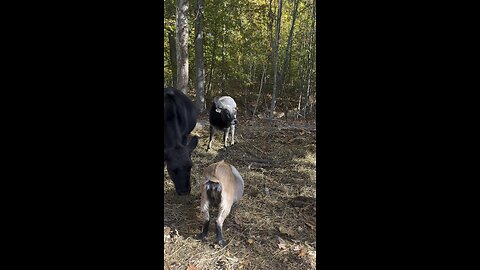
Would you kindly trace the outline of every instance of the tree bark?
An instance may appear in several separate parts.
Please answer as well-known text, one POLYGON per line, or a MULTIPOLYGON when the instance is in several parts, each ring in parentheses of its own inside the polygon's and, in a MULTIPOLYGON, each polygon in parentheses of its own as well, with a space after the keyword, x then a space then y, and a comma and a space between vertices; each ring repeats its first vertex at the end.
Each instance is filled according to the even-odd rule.
MULTIPOLYGON (((226 50, 225 46, 226 40, 226 24, 225 22, 226 18, 222 18, 222 30, 221 35, 222 41, 221 39, 222 45, 222 56, 221 77, 221 95, 226 95, 225 87, 226 81, 226 50)), ((223 5, 223 12, 224 16, 228 13, 227 8, 227 4, 224 0, 223 5)))
POLYGON ((263 83, 266 71, 266 63, 263 68, 263 71, 260 84, 260 87, 257 99, 254 110, 252 116, 252 120, 254 119, 257 109, 260 98, 263 85, 263 83))
POLYGON ((168 34, 169 45, 170 53, 170 62, 172 74, 172 83, 174 88, 178 87, 177 86, 177 74, 176 55, 176 49, 175 34, 173 31, 169 31, 168 34))
MULTIPOLYGON (((254 78, 254 76, 253 78, 256 69, 256 65, 255 61, 252 61, 250 65, 249 73, 251 82, 253 82, 254 78)), ((252 87, 253 83, 251 84, 246 83, 245 86, 243 97, 244 99, 244 103, 247 104, 248 104, 247 100, 247 96, 249 96, 249 91, 247 90, 252 87)), ((253 56, 249 59, 254 59, 253 56)))
POLYGON ((278 13, 277 19, 276 34, 274 52, 274 78, 273 89, 271 106, 269 118, 270 122, 273 118, 273 113, 275 109, 276 101, 277 83, 278 57, 279 37, 281 24, 282 8, 283 0, 279 0, 278 13))
MULTIPOLYGON (((313 36, 312 61, 312 71, 315 75, 313 76, 316 76, 316 13, 315 2, 312 10, 314 22, 312 26, 313 28, 313 36)), ((310 105, 310 113, 312 113, 312 109, 316 108, 316 82, 315 77, 311 79, 312 85, 312 94, 311 92, 313 104, 312 102, 310 105)))
POLYGON ((310 101, 310 97, 311 83, 310 85, 311 77, 311 73, 314 66, 313 65, 314 62, 312 58, 313 58, 313 49, 312 47, 315 40, 315 1, 312 6, 312 18, 311 33, 309 41, 308 58, 308 64, 307 81, 305 97, 305 102, 303 110, 304 116, 306 119, 307 110, 310 101))
POLYGON ((295 22, 297 17, 299 4, 300 0, 296 0, 294 4, 293 16, 292 17, 292 22, 290 30, 288 42, 285 53, 285 59, 283 64, 283 68, 281 69, 279 81, 279 93, 282 93, 284 83, 285 75, 288 70, 289 64, 290 64, 291 54, 291 49, 293 41, 293 37, 295 22))
MULTIPOLYGON (((172 84, 176 89, 177 79, 177 75, 176 54, 176 50, 175 33, 173 30, 169 30, 168 33, 169 48, 170 56, 170 63, 172 75, 172 84)), ((166 10, 167 12, 166 17, 170 18, 171 17, 173 18, 175 15, 174 9, 175 10, 174 0, 168 0, 166 4, 166 10)))
POLYGON ((212 85, 213 75, 215 64, 215 60, 216 56, 215 54, 217 46, 217 40, 216 36, 213 37, 214 41, 211 58, 211 65, 209 75, 208 86, 205 94, 206 96, 208 92, 213 98, 213 96, 211 93, 211 89, 212 85))
POLYGON ((205 81, 204 54, 204 41, 203 24, 204 0, 196 0, 196 6, 197 12, 195 24, 195 50, 196 72, 196 106, 199 112, 203 112, 205 109, 205 99, 204 95, 205 81))
POLYGON ((225 91, 226 75, 226 66, 225 53, 226 55, 225 48, 225 43, 226 27, 227 26, 223 25, 222 30, 222 74, 221 89, 222 95, 225 95, 225 91))
POLYGON ((188 86, 188 71, 189 66, 188 59, 188 16, 187 18, 188 10, 188 0, 176 0, 176 31, 177 43, 176 47, 177 51, 177 65, 178 63, 177 72, 177 88, 185 94, 187 94, 188 86))
MULTIPOLYGON (((272 11, 272 1, 274 0, 270 0, 269 3, 269 16, 268 27, 270 35, 270 47, 273 48, 274 46, 273 30, 273 26, 275 19, 275 10, 272 11)), ((274 56, 273 50, 272 48, 270 55, 269 53, 267 57, 271 58, 273 64, 274 59, 273 54, 274 56)))

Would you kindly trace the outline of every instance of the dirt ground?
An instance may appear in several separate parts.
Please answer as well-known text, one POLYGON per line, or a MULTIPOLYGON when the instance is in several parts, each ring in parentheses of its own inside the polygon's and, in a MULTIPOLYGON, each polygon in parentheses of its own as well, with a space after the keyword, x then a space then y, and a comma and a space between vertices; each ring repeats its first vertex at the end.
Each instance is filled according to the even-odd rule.
MULTIPOLYGON (((240 118, 236 131, 235 145, 224 151, 221 132, 216 133, 211 151, 206 152, 209 125, 206 116, 200 116, 196 129, 191 133, 200 136, 200 141, 192 156, 193 163, 191 184, 192 192, 190 196, 178 197, 165 168, 164 173, 164 269, 316 269, 316 173, 316 129, 314 123, 287 122, 278 119, 273 127, 265 120, 250 121, 240 118), (210 164, 224 159, 236 167, 244 179, 245 183, 244 197, 224 222, 224 237, 227 244, 224 248, 214 244, 215 236, 214 222, 211 223, 207 244, 194 238, 201 231, 203 220, 199 209, 200 203, 200 185, 204 168, 210 164)), ((217 214, 210 209, 213 221, 217 214)))

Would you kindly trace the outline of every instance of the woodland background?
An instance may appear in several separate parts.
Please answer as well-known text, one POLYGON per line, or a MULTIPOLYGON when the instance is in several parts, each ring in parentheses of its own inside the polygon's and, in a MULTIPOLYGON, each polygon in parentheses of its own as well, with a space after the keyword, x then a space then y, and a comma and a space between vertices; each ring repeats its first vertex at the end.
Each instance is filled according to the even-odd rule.
POLYGON ((314 0, 189 0, 164 0, 164 85, 176 87, 195 99, 198 109, 204 112, 215 95, 230 95, 236 100, 240 110, 253 117, 269 118, 306 119, 315 118, 316 100, 316 4, 314 0))

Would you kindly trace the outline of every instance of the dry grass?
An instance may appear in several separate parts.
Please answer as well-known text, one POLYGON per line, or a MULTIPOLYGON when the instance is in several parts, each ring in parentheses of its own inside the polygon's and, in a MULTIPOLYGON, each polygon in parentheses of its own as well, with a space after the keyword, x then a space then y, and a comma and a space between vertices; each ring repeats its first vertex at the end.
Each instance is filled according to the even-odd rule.
MULTIPOLYGON (((208 123, 202 117, 198 122, 202 124, 192 132, 202 138, 192 156, 194 166, 192 170, 192 194, 187 197, 179 197, 175 194, 173 185, 165 169, 164 224, 164 253, 165 269, 315 269, 316 245, 316 155, 315 150, 316 146, 315 131, 296 128, 289 128, 284 125, 272 128, 267 123, 260 121, 245 121, 237 127, 236 144, 227 150, 222 149, 221 134, 217 132, 210 152, 205 152, 208 141, 208 123), (201 230, 203 220, 199 211, 200 199, 200 185, 203 169, 210 164, 223 159, 235 166, 243 176, 245 183, 245 193, 240 203, 224 221, 224 235, 227 245, 222 248, 214 244, 215 235, 212 221, 207 244, 194 239, 201 230)), ((215 216, 215 211, 210 215, 215 216)))

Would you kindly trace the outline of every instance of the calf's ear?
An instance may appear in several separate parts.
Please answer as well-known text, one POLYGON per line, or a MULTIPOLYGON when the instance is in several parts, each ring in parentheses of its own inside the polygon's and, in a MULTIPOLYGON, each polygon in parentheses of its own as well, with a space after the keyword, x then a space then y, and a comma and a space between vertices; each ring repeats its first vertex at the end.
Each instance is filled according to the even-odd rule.
POLYGON ((193 136, 188 145, 189 152, 191 153, 196 147, 197 146, 199 137, 197 136, 193 136))

